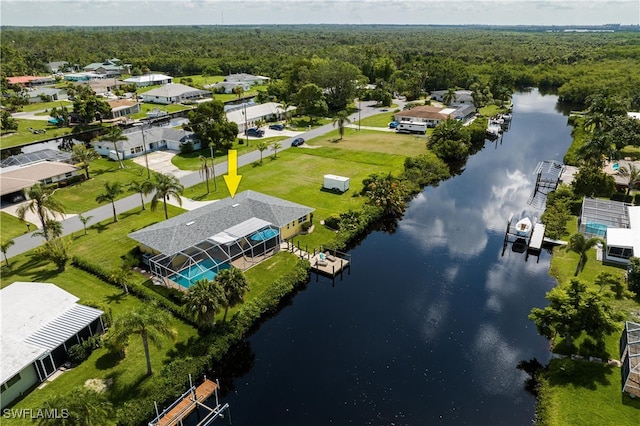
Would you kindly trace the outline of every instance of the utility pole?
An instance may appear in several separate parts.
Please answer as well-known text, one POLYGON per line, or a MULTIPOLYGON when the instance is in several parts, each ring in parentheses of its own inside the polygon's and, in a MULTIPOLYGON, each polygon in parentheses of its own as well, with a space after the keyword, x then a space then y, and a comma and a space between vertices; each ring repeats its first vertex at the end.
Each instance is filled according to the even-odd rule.
POLYGON ((147 150, 145 137, 144 130, 144 123, 142 123, 141 130, 142 138, 143 142, 143 146, 145 161, 146 166, 147 170, 148 179, 150 180, 151 178, 150 174, 150 170, 148 162, 147 150))
POLYGON ((214 158, 214 150, 212 141, 210 139, 209 148, 210 146, 211 158, 212 170, 214 186, 214 192, 217 192, 217 184, 215 171, 214 158))
POLYGON ((245 123, 244 125, 244 129, 246 140, 246 145, 248 148, 249 144, 248 129, 247 118, 246 107, 246 103, 243 103, 243 114, 245 123))
POLYGON ((358 131, 362 130, 361 129, 361 101, 359 97, 358 99, 358 131))

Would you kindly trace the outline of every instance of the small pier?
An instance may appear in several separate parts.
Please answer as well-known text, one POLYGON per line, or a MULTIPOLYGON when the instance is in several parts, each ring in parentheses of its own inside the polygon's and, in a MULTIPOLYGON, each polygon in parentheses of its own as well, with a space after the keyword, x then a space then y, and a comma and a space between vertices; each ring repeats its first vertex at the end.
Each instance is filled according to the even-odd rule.
POLYGON ((512 251, 520 253, 526 252, 525 260, 527 260, 530 254, 537 256, 539 261, 539 256, 546 238, 544 236, 546 229, 545 225, 541 223, 535 223, 535 217, 532 224, 532 228, 525 232, 517 228, 513 223, 513 214, 509 217, 503 242, 502 256, 503 256, 510 242, 512 246, 512 251))
POLYGON ((322 247, 314 249, 311 253, 307 248, 303 249, 289 242, 283 242, 281 249, 289 251, 298 256, 309 261, 312 270, 319 274, 328 276, 335 280, 335 277, 339 274, 342 279, 344 271, 350 274, 351 262, 351 255, 334 249, 325 249, 322 247))
POLYGON ((528 204, 540 209, 545 207, 546 199, 548 194, 556 189, 558 185, 565 166, 563 164, 553 160, 546 160, 538 163, 534 173, 536 176, 536 181, 534 189, 528 200, 528 204))
POLYGON ((197 409, 203 408, 206 413, 201 419, 198 415, 198 426, 206 426, 211 424, 215 419, 227 417, 227 425, 231 425, 231 421, 228 402, 220 406, 218 399, 218 392, 219 384, 205 377, 204 382, 196 387, 191 382, 191 377, 189 377, 191 387, 184 393, 172 404, 160 413, 156 403, 156 418, 147 424, 150 426, 182 426, 185 419, 197 409), (215 407, 213 408, 203 403, 214 394, 215 396, 215 407))

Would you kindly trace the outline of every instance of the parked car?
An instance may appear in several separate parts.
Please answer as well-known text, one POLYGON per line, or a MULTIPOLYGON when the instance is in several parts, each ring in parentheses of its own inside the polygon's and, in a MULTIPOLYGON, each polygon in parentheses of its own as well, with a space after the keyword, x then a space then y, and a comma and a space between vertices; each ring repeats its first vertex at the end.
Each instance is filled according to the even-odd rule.
POLYGON ((264 135, 264 131, 260 129, 256 128, 250 128, 245 131, 245 135, 255 137, 263 137, 264 135))
POLYGON ((291 146, 296 147, 301 146, 305 142, 303 138, 297 138, 292 141, 291 146))
POLYGON ((390 129, 395 129, 397 128, 399 123, 396 121, 391 121, 388 126, 389 126, 390 129))
POLYGON ((283 131, 284 129, 284 125, 282 124, 271 124, 270 126, 269 124, 269 129, 280 131, 283 131))

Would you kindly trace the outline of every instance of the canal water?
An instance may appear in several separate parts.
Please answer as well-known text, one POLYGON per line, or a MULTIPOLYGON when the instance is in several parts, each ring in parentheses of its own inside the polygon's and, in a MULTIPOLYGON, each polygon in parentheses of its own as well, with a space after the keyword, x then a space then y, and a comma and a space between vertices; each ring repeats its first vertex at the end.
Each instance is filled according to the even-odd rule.
POLYGON ((519 361, 536 358, 545 364, 549 358, 547 341, 539 336, 527 316, 532 307, 545 305, 544 295, 556 283, 548 274, 550 255, 543 251, 539 259, 509 250, 502 253, 504 232, 509 214, 539 216, 542 212, 526 205, 535 181, 534 170, 539 160, 561 160, 571 140, 567 119, 556 107, 557 97, 533 91, 515 93, 512 125, 500 141, 490 142, 469 160, 463 173, 424 191, 412 201, 395 234, 374 232, 351 252, 353 263, 351 273, 333 284, 328 279, 313 280, 273 318, 267 321, 233 354, 232 367, 219 370, 234 425, 498 425, 530 425, 534 416, 535 398, 524 390, 525 374, 515 368, 519 361))

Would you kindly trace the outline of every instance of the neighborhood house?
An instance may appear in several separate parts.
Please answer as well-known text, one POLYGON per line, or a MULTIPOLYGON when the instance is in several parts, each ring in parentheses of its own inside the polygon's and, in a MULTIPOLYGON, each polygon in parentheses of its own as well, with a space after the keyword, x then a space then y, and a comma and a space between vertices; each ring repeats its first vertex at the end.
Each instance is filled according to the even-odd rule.
POLYGON ((310 222, 314 209, 278 198, 249 190, 237 194, 234 198, 229 197, 182 214, 170 219, 129 234, 129 237, 139 242, 143 257, 156 281, 166 286, 186 290, 197 280, 203 278, 213 280, 220 270, 234 267, 245 270, 278 252, 282 241, 289 239, 302 231, 305 223, 310 222))
MULTIPOLYGON (((200 143, 196 140, 193 132, 184 131, 167 127, 154 127, 146 129, 140 126, 140 129, 135 129, 123 134, 127 139, 116 143, 121 160, 136 157, 144 154, 145 150, 149 152, 168 149, 178 151, 183 144, 189 143, 193 144, 194 149, 200 149, 200 143)), ((107 157, 114 161, 117 160, 113 142, 102 140, 92 142, 92 145, 99 154, 107 157)))
POLYGON ((82 170, 70 164, 53 161, 41 161, 36 163, 20 166, 3 167, 0 176, 0 196, 7 201, 13 201, 14 199, 24 197, 24 189, 28 188, 37 183, 45 185, 65 182, 71 178, 82 174, 82 170))
POLYGON ((28 282, 15 282, 0 290, 1 324, 2 337, 0 361, 2 368, 0 373, 1 393, 1 409, 5 407, 17 398, 23 395, 36 384, 44 381, 67 362, 69 349, 89 337, 101 334, 104 330, 100 310, 77 303, 78 298, 53 284, 28 282))
POLYGON ((192 101, 209 97, 212 97, 210 92, 194 88, 178 83, 170 83, 139 95, 143 100, 145 102, 161 104, 168 104, 181 103, 187 101, 192 101))
POLYGON ((145 74, 147 75, 136 76, 125 79, 123 81, 130 84, 132 83, 137 85, 137 87, 144 87, 156 85, 162 85, 172 83, 173 78, 169 76, 161 74, 145 74))
MULTIPOLYGON (((270 102, 260 104, 251 104, 235 105, 228 109, 226 114, 228 120, 237 124, 241 135, 247 129, 254 127, 258 121, 263 121, 267 122, 281 120, 284 118, 284 109, 280 103, 270 102)), ((288 114, 297 108, 291 106, 287 110, 288 114)))

